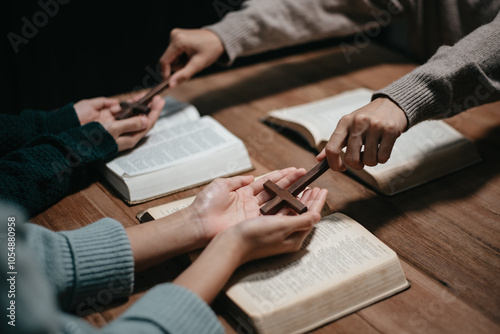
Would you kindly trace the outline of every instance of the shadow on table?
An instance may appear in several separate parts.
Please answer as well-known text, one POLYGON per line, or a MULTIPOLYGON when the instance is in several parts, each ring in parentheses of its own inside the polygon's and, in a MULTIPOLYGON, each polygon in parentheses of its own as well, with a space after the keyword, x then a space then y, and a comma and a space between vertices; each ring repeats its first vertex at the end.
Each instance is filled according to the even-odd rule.
MULTIPOLYGON (((215 88, 191 99, 190 103, 196 106, 202 115, 207 115, 232 106, 248 103, 272 95, 319 82, 333 77, 346 74, 382 63, 409 63, 407 59, 393 52, 372 44, 371 46, 361 50, 348 62, 340 47, 337 52, 322 53, 316 56, 307 56, 303 59, 298 61, 293 60, 287 63, 281 63, 264 70, 259 70, 254 74, 241 80, 236 83, 232 83, 222 88, 215 88)), ((352 86, 345 89, 352 89, 357 87, 352 86)))

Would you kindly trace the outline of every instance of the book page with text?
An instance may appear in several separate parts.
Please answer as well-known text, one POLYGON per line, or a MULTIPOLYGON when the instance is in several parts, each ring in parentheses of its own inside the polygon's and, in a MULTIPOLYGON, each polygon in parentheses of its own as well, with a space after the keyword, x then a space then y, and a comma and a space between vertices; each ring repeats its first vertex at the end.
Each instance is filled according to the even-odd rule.
POLYGON ((243 303, 245 311, 255 314, 263 313, 271 307, 276 310, 282 306, 295 303, 311 294, 322 290, 322 288, 343 282, 359 274, 397 257, 392 250, 357 222, 342 214, 337 213, 323 218, 315 227, 299 252, 279 256, 249 263, 240 268, 233 277, 226 292, 228 296, 238 303, 243 303))
POLYGON ((214 152, 229 147, 240 140, 231 133, 215 120, 209 116, 205 116, 198 120, 181 123, 174 127, 164 124, 159 124, 157 130, 147 136, 137 147, 118 156, 118 157, 105 165, 111 170, 118 175, 128 177, 147 173, 161 169, 193 159, 194 157, 207 156, 214 152))

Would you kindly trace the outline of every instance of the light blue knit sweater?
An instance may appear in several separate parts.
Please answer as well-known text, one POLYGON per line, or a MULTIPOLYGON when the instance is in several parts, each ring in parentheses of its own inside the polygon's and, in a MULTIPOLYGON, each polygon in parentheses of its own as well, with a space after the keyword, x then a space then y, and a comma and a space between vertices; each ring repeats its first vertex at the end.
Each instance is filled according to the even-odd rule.
POLYGON ((102 306, 129 296, 133 289, 134 277, 134 262, 130 244, 126 232, 120 223, 108 217, 76 231, 54 232, 39 226, 25 222, 22 214, 16 209, 0 204, 0 236, 2 293, 0 298, 2 311, 0 332, 5 333, 204 333, 224 333, 223 327, 210 307, 189 290, 174 284, 162 284, 153 288, 123 314, 101 329, 94 328, 79 317, 101 310, 102 306), (15 228, 15 264, 13 268, 8 267, 9 237, 13 235, 13 227, 15 228), (11 301, 15 301, 15 321, 10 316, 11 301), (9 217, 15 217, 15 224, 8 230, 9 217))

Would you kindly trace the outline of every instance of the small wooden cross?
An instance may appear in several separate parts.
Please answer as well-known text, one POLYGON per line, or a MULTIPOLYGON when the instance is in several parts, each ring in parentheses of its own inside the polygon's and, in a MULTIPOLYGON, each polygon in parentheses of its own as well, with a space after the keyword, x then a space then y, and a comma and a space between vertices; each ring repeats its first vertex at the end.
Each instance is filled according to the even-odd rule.
POLYGON ((329 167, 326 157, 325 159, 315 166, 286 190, 281 188, 270 180, 267 180, 264 184, 264 188, 269 192, 276 196, 260 208, 260 212, 264 215, 271 215, 275 214, 287 204, 291 209, 300 214, 307 211, 307 207, 296 198, 305 188, 330 168, 329 167))
POLYGON ((146 95, 136 102, 120 102, 120 107, 121 105, 122 110, 116 117, 118 120, 133 116, 142 113, 146 114, 149 113, 150 109, 148 106, 149 102, 153 99, 154 96, 158 94, 169 86, 169 81, 165 81, 152 88, 146 95))

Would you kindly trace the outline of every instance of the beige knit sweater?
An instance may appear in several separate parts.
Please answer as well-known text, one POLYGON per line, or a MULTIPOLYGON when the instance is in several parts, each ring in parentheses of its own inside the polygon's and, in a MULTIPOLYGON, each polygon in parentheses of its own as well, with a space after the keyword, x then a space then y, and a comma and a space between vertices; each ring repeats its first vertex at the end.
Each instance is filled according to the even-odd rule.
POLYGON ((500 8, 500 0, 289 0, 247 0, 240 10, 228 13, 222 21, 206 28, 216 33, 221 39, 225 47, 227 64, 231 64, 235 58, 321 39, 346 36, 365 32, 368 36, 377 34, 380 28, 401 20, 407 20, 410 30, 410 44, 416 59, 427 62, 414 71, 387 87, 374 94, 374 98, 387 95, 404 110, 411 126, 423 120, 448 117, 475 106, 495 101, 500 99, 500 19, 498 15, 500 8))

